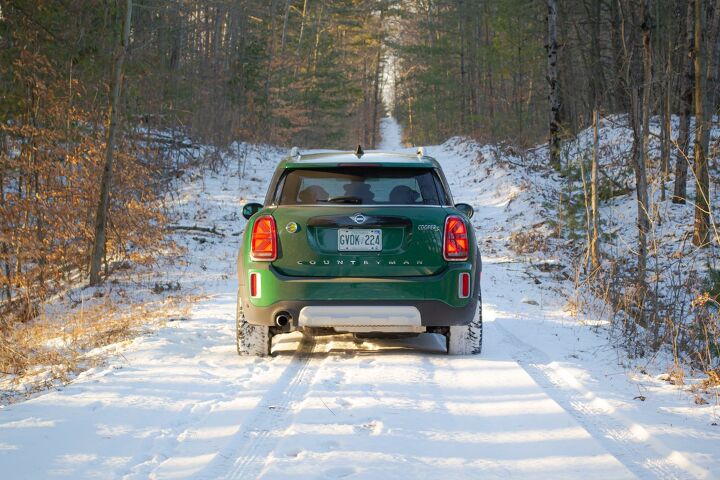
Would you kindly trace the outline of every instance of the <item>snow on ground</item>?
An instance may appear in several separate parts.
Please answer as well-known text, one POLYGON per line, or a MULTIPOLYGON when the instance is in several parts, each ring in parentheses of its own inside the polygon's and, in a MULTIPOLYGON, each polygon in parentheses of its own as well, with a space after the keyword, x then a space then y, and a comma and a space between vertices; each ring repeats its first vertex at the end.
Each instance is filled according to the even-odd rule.
POLYGON ((378 147, 378 150, 395 151, 403 148, 402 133, 402 127, 391 117, 385 117, 380 120, 381 137, 381 141, 378 147))
MULTIPOLYGON (((681 204, 661 200, 661 168, 659 160, 649 162, 648 166, 650 213, 650 228, 648 239, 650 254, 657 252, 658 265, 652 255, 648 259, 649 282, 654 294, 666 303, 669 316, 676 322, 687 321, 691 323, 694 319, 688 306, 692 298, 676 298, 676 292, 670 287, 682 284, 687 285, 688 277, 698 272, 704 273, 709 266, 715 266, 718 255, 717 242, 712 242, 708 248, 698 249, 691 243, 694 215, 695 183, 693 173, 689 166, 687 186, 687 203, 681 204)), ((607 184, 606 178, 612 178, 612 184, 616 191, 626 187, 628 192, 624 194, 616 192, 612 199, 602 202, 600 216, 604 237, 602 246, 609 255, 617 259, 628 259, 635 265, 637 234, 637 211, 633 170, 628 160, 631 156, 632 140, 632 131, 628 124, 626 115, 613 115, 599 121, 600 170, 604 172, 600 182, 607 184)), ((593 146, 592 129, 586 129, 565 146, 569 158, 590 158, 593 146)), ((651 159, 660 159, 660 117, 653 117, 650 126, 651 131, 650 152, 651 159)), ((667 199, 673 196, 675 158, 672 158, 669 179, 664 185, 667 199)), ((710 205, 720 205, 720 190, 711 181, 710 188, 710 205)), ((709 136, 715 146, 720 139, 720 126, 716 116, 709 136)), ((691 123, 688 157, 692 158, 694 147, 694 119, 691 123)), ((675 115, 672 122, 673 139, 676 143, 679 129, 679 118, 675 115)), ((711 233, 717 234, 717 225, 711 225, 711 233)), ((582 188, 578 181, 578 191, 582 188)))
MULTIPOLYGON (((66 387, 0 410, 0 470, 5 478, 241 478, 594 478, 717 478, 720 474, 720 433, 715 406, 694 406, 686 393, 662 383, 633 379, 602 334, 602 322, 593 318, 580 320, 567 313, 552 272, 543 273, 510 253, 506 246, 509 233, 539 220, 542 202, 528 193, 527 183, 549 181, 540 173, 511 169, 493 159, 493 150, 457 139, 427 149, 442 162, 456 201, 467 201, 478 208, 473 219, 484 254, 483 301, 485 330, 482 356, 448 357, 439 338, 427 334, 411 340, 355 343, 350 336, 323 337, 312 343, 293 335, 277 337, 273 359, 240 358, 235 354, 234 329, 236 287, 235 260, 244 220, 239 214, 241 203, 262 199, 273 168, 282 153, 269 148, 246 149, 246 165, 230 163, 222 172, 199 175, 184 186, 173 201, 184 223, 216 227, 224 236, 177 235, 177 240, 188 247, 187 264, 178 262, 163 275, 183 281, 183 291, 203 296, 188 316, 136 340, 106 366, 87 371, 66 387)), ((392 119, 383 119, 384 149, 400 147, 401 130, 392 119)))

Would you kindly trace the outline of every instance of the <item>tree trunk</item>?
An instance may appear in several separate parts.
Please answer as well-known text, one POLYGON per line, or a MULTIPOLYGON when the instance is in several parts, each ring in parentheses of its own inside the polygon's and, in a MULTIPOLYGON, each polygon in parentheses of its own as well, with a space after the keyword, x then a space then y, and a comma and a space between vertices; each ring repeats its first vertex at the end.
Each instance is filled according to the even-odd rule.
POLYGON ((485 20, 484 24, 485 28, 485 46, 486 54, 485 58, 487 86, 487 93, 485 96, 487 104, 488 114, 489 118, 493 118, 495 114, 495 96, 493 74, 489 52, 492 44, 490 22, 489 20, 491 15, 488 1, 485 4, 485 20))
POLYGON ((281 44, 281 52, 284 53, 286 46, 287 35, 287 31, 290 9, 290 0, 286 0, 285 11, 284 15, 282 35, 281 44))
POLYGON ((600 234, 599 230, 598 193, 598 165, 599 143, 599 125, 598 110, 593 110, 593 150, 591 170, 591 210, 592 216, 591 223, 592 231, 590 241, 590 254, 593 270, 596 270, 600 265, 599 259, 600 255, 599 238, 600 234))
MULTIPOLYGON (((12 298, 12 291, 11 287, 12 283, 12 278, 11 265, 8 244, 3 240, 0 244, 0 254, 3 261, 4 269, 4 276, 3 289, 6 300, 10 301, 12 298)), ((4 187, 5 183, 4 175, 0 174, 0 207, 5 207, 5 198, 4 187)), ((5 230, 6 226, 2 224, 3 231, 0 231, 0 233, 6 234, 5 230)), ((4 146, 3 149, 3 153, 6 152, 8 147, 4 146)), ((4 139, 0 139, 4 144, 4 139)))
POLYGON ((671 91, 672 83, 672 46, 671 41, 668 41, 666 56, 664 92, 662 92, 662 109, 661 120, 662 124, 661 133, 661 201, 666 200, 666 186, 669 176, 670 154, 672 135, 671 91))
POLYGON ((694 149, 694 171, 696 182, 694 231, 693 236, 693 244, 702 247, 707 246, 709 218, 709 178, 705 148, 703 142, 706 128, 703 107, 702 85, 703 81, 702 60, 702 24, 703 4, 702 0, 695 0, 694 12, 695 21, 694 44, 694 72, 695 76, 694 87, 695 122, 696 126, 694 149))
POLYGON ((610 13, 612 30, 611 34, 612 44, 614 75, 611 75, 614 94, 610 95, 611 108, 614 110, 629 111, 630 106, 628 102, 627 85, 622 85, 622 79, 625 78, 626 63, 625 32, 621 6, 620 1, 610 1, 610 13))
MULTIPOLYGON (((266 115, 269 120, 272 116, 272 107, 273 107, 270 96, 271 83, 274 71, 275 49, 275 0, 271 0, 269 7, 270 23, 270 49, 267 62, 267 70, 265 78, 264 91, 264 96, 266 112, 266 115)), ((274 131, 270 131, 271 135, 275 133, 274 131)))
MULTIPOLYGON (((649 0, 643 0, 642 7, 642 23, 641 27, 643 44, 643 86, 639 89, 631 73, 632 65, 627 66, 626 82, 630 89, 631 97, 631 122, 633 133, 633 141, 632 156, 635 175, 638 235, 637 254, 636 300, 639 309, 639 322, 644 325, 644 317, 643 308, 646 289, 645 281, 647 265, 647 233, 649 229, 648 190, 647 182, 646 163, 648 133, 649 99, 649 90, 651 86, 650 41, 650 23, 649 0), (638 98, 641 92, 643 98, 638 98)), ((632 61, 631 57, 627 57, 628 62, 632 61)))
MULTIPOLYGON (((650 162, 649 157, 649 143, 650 131, 649 126, 651 113, 650 108, 650 101, 653 81, 652 70, 652 55, 651 32, 652 25, 651 10, 651 0, 643 0, 642 13, 643 67, 642 104, 642 153, 636 157, 636 181, 638 216, 638 229, 639 233, 638 242, 638 303, 640 308, 641 322, 645 318, 643 306, 646 294, 646 286, 645 279, 647 267, 647 235, 650 229, 650 215, 651 209, 648 192, 647 173, 647 166, 650 162)), ((656 323, 652 327, 656 339, 657 335, 656 323)))
MULTIPOLYGON (((643 182, 647 187, 646 168, 650 164, 649 153, 650 126, 649 126, 651 113, 650 108, 650 103, 653 83, 652 66, 652 55, 651 32, 652 25, 651 10, 651 0, 643 0, 643 21, 641 26, 642 30, 643 46, 643 76, 642 99, 642 155, 643 161, 642 168, 643 182)), ((643 200, 645 208, 644 216, 648 216, 652 210, 649 201, 647 191, 645 191, 643 200)), ((649 221, 647 226, 649 229, 649 221)))
MULTIPOLYGON (((591 30, 591 49, 592 53, 590 61, 590 67, 589 72, 592 76, 590 80, 591 89, 591 100, 592 108, 595 110, 599 109, 602 99, 601 93, 605 91, 604 71, 602 67, 602 52, 600 46, 600 28, 602 19, 601 14, 601 2, 597 0, 590 2, 592 3, 591 30)), ((594 111, 593 116, 598 113, 594 111)))
POLYGON ((362 116, 360 137, 358 143, 364 145, 370 145, 370 92, 367 59, 363 59, 362 84, 363 99, 362 108, 362 116))
POLYGON ((684 62, 682 75, 680 79, 680 121, 678 135, 674 190, 672 202, 685 204, 687 194, 686 190, 687 176, 687 170, 689 162, 689 129, 692 101, 693 73, 694 38, 693 34, 694 14, 694 8, 695 0, 687 0, 685 35, 685 45, 687 53, 684 62))
POLYGON ((303 5, 303 7, 301 17, 301 22, 299 34, 298 39, 298 53, 300 49, 302 44, 302 39, 304 31, 308 0, 304 0, 303 5))
POLYGON ((384 16, 384 10, 380 10, 380 29, 378 32, 376 59, 373 92, 373 104, 371 132, 371 145, 373 149, 376 148, 378 127, 378 122, 380 98, 380 84, 382 80, 382 48, 383 44, 382 39, 382 28, 384 16))
POLYGON ((644 297, 647 249, 647 233, 649 228, 649 224, 647 212, 647 182, 644 158, 643 154, 641 124, 641 110, 640 101, 638 97, 638 89, 631 85, 631 112, 633 132, 633 165, 635 174, 636 186, 636 199, 638 223, 637 268, 637 274, 636 281, 638 288, 638 301, 642 303, 642 298, 644 297))
POLYGON ((466 17, 464 9, 464 4, 463 0, 458 0, 458 22, 460 50, 460 103, 459 122, 460 120, 459 132, 463 134, 466 133, 466 79, 465 56, 465 25, 466 17))
POLYGON ((373 96, 373 102, 372 121, 370 135, 371 133, 371 145, 373 149, 376 148, 378 127, 378 122, 380 98, 380 87, 382 70, 381 59, 382 44, 379 42, 376 59, 376 68, 374 77, 373 96))
POLYGON ((705 95, 705 100, 706 110, 709 114, 706 120, 708 128, 706 128, 705 133, 706 141, 704 141, 706 156, 710 156, 709 143, 710 128, 712 125, 712 116, 710 112, 715 112, 718 98, 718 70, 720 66, 720 47, 719 43, 720 37, 720 1, 715 0, 712 10, 712 19, 709 37, 707 38, 706 43, 709 49, 707 54, 706 79, 707 91, 705 95))
POLYGON ((548 57, 547 72, 547 80, 550 88, 549 99, 550 116, 549 119, 549 144, 550 164, 556 169, 560 169, 560 107, 558 87, 557 68, 557 54, 558 50, 557 35, 557 9, 556 0, 547 0, 547 25, 548 31, 546 48, 548 57))
POLYGON ((122 90, 123 66, 129 42, 132 13, 132 0, 126 0, 126 9, 121 40, 113 67, 112 87, 110 109, 110 121, 108 132, 105 156, 105 160, 100 189, 100 197, 95 221, 94 238, 90 267, 90 285, 96 285, 100 280, 100 273, 101 261, 105 255, 107 218, 109 203, 109 194, 112 184, 112 171, 115 143, 118 127, 118 112, 122 90))

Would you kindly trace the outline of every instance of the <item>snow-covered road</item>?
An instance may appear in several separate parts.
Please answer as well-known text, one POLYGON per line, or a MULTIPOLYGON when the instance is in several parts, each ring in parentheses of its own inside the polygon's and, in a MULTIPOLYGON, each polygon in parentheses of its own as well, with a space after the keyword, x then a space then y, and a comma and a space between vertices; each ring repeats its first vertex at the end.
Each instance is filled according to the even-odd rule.
MULTIPOLYGON (((533 207, 519 195, 521 178, 509 171, 487 171, 474 161, 477 153, 454 141, 429 149, 443 164, 456 200, 478 206, 474 220, 484 252, 483 295, 485 338, 482 356, 447 357, 441 339, 427 334, 412 340, 355 343, 351 336, 323 337, 311 342, 294 335, 277 337, 273 359, 239 358, 234 351, 235 258, 243 222, 238 205, 262 198, 271 171, 282 152, 261 149, 250 153, 242 180, 235 165, 187 184, 174 202, 189 223, 217 226, 224 238, 177 236, 189 248, 188 265, 168 266, 163 278, 180 281, 188 293, 205 295, 190 315, 134 341, 106 366, 87 371, 67 387, 0 410, 0 471, 5 479, 38 478, 319 478, 397 479, 420 478, 720 478, 720 427, 711 425, 712 407, 696 407, 683 392, 658 382, 632 379, 601 332, 565 312, 565 300, 553 290, 552 272, 534 270, 504 248, 509 224, 533 222, 533 207)), ((384 149, 398 149, 402 133, 393 119, 383 119, 384 149)))

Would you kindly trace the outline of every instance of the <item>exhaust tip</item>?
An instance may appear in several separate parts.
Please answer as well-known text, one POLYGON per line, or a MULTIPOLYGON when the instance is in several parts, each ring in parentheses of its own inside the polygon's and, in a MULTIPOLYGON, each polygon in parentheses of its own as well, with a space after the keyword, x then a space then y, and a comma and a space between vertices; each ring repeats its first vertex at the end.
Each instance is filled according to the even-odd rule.
POLYGON ((284 327, 288 325, 290 321, 290 315, 286 312, 281 312, 277 314, 275 318, 275 322, 278 327, 284 327))

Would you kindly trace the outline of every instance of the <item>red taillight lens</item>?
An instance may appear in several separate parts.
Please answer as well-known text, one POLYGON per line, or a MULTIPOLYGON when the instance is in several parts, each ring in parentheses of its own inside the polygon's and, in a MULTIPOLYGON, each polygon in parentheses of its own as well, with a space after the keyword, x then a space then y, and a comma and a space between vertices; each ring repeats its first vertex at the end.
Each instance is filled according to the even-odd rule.
POLYGON ((466 272, 462 272, 459 276, 458 287, 458 294, 459 298, 468 298, 470 295, 470 274, 466 272))
POLYGON ((258 273, 254 272, 250 274, 250 297, 260 297, 260 279, 258 273))
POLYGON ((251 259, 258 261, 272 261, 276 259, 277 255, 277 242, 276 225, 272 216, 261 216, 254 223, 251 239, 251 259))
POLYGON ((450 216, 446 218, 444 234, 444 259, 450 261, 459 261, 468 259, 469 245, 467 228, 463 219, 457 216, 450 216))

